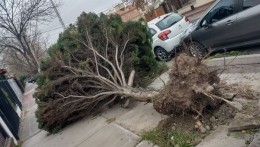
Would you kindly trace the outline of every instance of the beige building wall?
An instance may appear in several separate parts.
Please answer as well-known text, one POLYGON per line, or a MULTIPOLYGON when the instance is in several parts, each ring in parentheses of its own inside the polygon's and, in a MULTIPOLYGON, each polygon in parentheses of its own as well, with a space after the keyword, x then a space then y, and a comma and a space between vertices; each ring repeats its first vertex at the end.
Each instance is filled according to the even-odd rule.
POLYGON ((191 6, 192 4, 195 8, 200 7, 204 5, 210 3, 212 3, 216 0, 197 0, 191 4, 184 7, 178 10, 178 13, 182 14, 187 12, 190 11, 191 11, 191 6))
POLYGON ((194 5, 195 7, 199 7, 211 2, 216 1, 214 0, 196 0, 195 4, 194 5))
POLYGON ((122 21, 126 22, 129 21, 137 21, 141 18, 144 18, 143 14, 137 10, 134 6, 130 5, 126 6, 122 3, 117 5, 112 9, 110 10, 106 13, 107 15, 116 14, 120 15, 122 19, 122 21))

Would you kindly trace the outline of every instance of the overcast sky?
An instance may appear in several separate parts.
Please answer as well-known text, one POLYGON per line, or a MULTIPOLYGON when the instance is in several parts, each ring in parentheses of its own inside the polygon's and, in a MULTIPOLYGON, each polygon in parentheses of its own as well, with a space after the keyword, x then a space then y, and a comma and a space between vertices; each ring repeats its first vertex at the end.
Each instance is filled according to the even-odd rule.
MULTIPOLYGON (((88 12, 92 12, 99 13, 107 10, 112 8, 112 7, 122 1, 120 0, 63 0, 62 3, 62 4, 58 9, 63 20, 66 26, 67 25, 75 22, 77 18, 83 11, 88 12)), ((51 44, 55 43, 58 38, 59 33, 63 31, 63 28, 62 30, 61 25, 57 18, 56 18, 49 23, 44 25, 40 28, 41 32, 46 32, 44 33, 48 38, 50 44, 51 44)))

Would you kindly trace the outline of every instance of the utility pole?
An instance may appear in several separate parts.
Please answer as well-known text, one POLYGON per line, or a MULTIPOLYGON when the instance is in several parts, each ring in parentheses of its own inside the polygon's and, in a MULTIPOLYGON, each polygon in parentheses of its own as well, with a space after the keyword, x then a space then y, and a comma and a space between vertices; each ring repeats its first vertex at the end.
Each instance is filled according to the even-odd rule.
POLYGON ((53 8, 54 9, 57 16, 64 30, 66 29, 66 27, 60 15, 60 13, 59 13, 55 4, 53 1, 54 0, 50 0, 52 4, 53 8))

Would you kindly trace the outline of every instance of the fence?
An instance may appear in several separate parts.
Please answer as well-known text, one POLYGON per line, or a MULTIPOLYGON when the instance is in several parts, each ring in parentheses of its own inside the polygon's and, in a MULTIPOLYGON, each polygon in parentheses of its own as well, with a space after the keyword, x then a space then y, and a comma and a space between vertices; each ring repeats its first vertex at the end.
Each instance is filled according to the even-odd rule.
POLYGON ((9 129, 16 140, 19 140, 19 128, 20 118, 16 111, 17 111, 18 107, 21 111, 22 109, 22 92, 21 90, 15 81, 16 80, 11 79, 7 79, 1 78, 0 83, 0 115, 6 125, 9 129))
POLYGON ((2 127, 0 125, 0 147, 4 147, 6 145, 7 137, 8 137, 6 133, 2 127))
POLYGON ((164 9, 163 6, 162 6, 158 7, 158 8, 153 10, 150 12, 146 14, 145 15, 146 20, 148 21, 153 20, 153 19, 165 14, 166 14, 164 9))

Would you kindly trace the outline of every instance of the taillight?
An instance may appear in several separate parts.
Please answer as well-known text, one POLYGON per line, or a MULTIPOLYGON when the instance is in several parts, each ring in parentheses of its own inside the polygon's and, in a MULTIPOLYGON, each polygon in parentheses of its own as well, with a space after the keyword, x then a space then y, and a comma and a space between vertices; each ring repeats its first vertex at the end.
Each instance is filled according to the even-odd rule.
POLYGON ((164 41, 165 40, 169 39, 168 35, 172 32, 169 30, 165 30, 167 31, 164 31, 158 35, 159 38, 164 41))
POLYGON ((186 17, 185 16, 185 21, 187 22, 191 21, 186 17))

